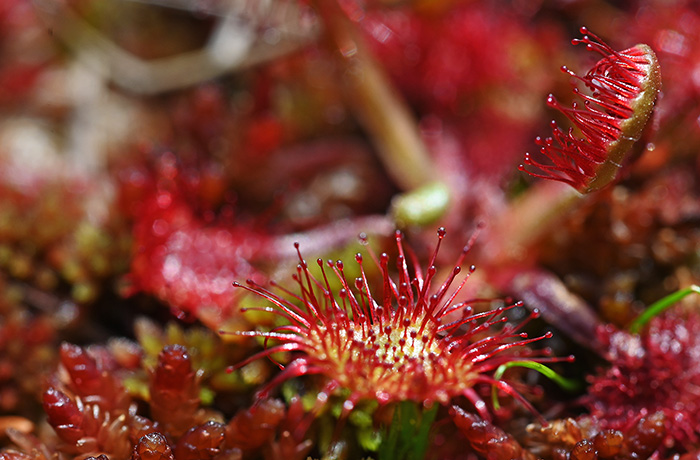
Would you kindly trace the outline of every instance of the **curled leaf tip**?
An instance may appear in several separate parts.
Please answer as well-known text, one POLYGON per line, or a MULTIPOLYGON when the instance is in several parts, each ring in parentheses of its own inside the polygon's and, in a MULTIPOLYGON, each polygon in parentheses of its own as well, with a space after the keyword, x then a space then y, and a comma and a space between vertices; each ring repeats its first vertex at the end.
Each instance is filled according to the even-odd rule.
POLYGON ((616 51, 586 28, 582 27, 583 38, 572 40, 573 45, 585 44, 587 49, 603 56, 584 77, 579 76, 565 66, 561 70, 584 84, 588 91, 582 91, 576 86, 573 91, 579 99, 570 107, 564 107, 551 93, 547 99, 547 105, 562 112, 575 126, 564 131, 552 120, 552 136, 535 140, 545 161, 541 162, 528 152, 520 169, 533 176, 567 183, 583 194, 601 189, 615 180, 635 142, 639 140, 652 115, 655 102, 661 86, 660 70, 656 55, 648 45, 639 44, 622 51, 616 51), (541 172, 535 172, 526 166, 531 166, 541 172))

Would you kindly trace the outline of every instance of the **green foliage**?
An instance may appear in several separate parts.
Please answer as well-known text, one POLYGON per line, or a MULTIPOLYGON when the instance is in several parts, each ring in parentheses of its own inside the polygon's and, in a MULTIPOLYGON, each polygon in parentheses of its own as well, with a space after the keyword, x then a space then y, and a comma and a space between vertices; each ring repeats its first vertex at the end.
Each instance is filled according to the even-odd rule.
MULTIPOLYGON (((236 345, 224 343, 213 331, 199 327, 185 329, 173 322, 161 327, 147 319, 141 318, 135 323, 135 334, 138 342, 143 349, 143 364, 145 369, 153 369, 157 363, 158 355, 163 348, 168 345, 180 344, 186 347, 192 360, 193 367, 202 373, 202 390, 200 396, 202 403, 206 405, 213 403, 216 393, 222 391, 236 391, 260 384, 266 378, 268 373, 265 367, 265 363, 252 363, 234 372, 227 372, 227 368, 230 363, 236 361, 236 345)), ((143 379, 144 375, 129 382, 129 386, 133 394, 142 394, 145 382, 137 383, 138 378, 143 379)))
POLYGON ((651 319, 657 316, 670 307, 692 293, 696 293, 700 294, 700 286, 696 285, 691 285, 690 287, 679 290, 659 300, 650 306, 630 324, 629 329, 630 333, 638 333, 640 329, 646 325, 651 319))
MULTIPOLYGON (((562 388, 568 391, 577 391, 580 387, 580 383, 577 381, 565 378, 546 366, 544 364, 532 361, 511 361, 498 367, 494 374, 494 380, 500 380, 506 370, 512 367, 522 367, 535 370, 556 383, 562 388)), ((494 385, 492 389, 492 400, 494 409, 500 409, 500 405, 497 394, 497 389, 494 385)))
POLYGON ((439 407, 436 403, 431 407, 422 409, 414 403, 409 401, 403 401, 396 406, 392 422, 378 450, 378 460, 420 460, 424 458, 428 445, 430 429, 436 416, 439 407))

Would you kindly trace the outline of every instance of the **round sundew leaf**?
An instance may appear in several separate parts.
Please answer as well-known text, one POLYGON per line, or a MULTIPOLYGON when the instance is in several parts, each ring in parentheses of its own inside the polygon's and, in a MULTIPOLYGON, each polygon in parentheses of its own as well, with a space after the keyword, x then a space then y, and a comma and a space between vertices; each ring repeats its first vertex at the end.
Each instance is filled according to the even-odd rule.
POLYGON ((516 360, 551 362, 554 358, 545 357, 529 348, 528 344, 550 337, 550 334, 531 338, 519 331, 536 313, 517 326, 505 325, 507 310, 522 307, 520 303, 485 311, 474 315, 471 304, 455 301, 472 270, 460 270, 472 242, 464 248, 446 279, 438 282, 434 279, 438 271, 434 266, 445 230, 438 229, 438 244, 426 269, 418 267, 411 252, 403 246, 401 232, 396 233, 398 276, 390 276, 389 258, 385 253, 378 257, 370 251, 370 258, 375 261, 382 275, 382 281, 376 286, 367 278, 362 255, 355 256, 361 276, 351 281, 346 278, 345 265, 341 262, 328 262, 317 279, 299 252, 299 265, 294 278, 297 293, 278 286, 279 294, 253 283, 236 285, 257 294, 275 307, 268 310, 289 322, 271 331, 240 331, 231 333, 277 340, 275 344, 237 364, 242 366, 282 350, 292 352, 292 361, 258 393, 259 398, 267 396, 272 388, 289 379, 303 375, 322 374, 332 388, 345 391, 347 395, 342 411, 349 414, 360 402, 375 401, 381 405, 409 401, 419 404, 446 404, 453 398, 463 396, 470 400, 484 419, 491 417, 474 387, 480 384, 491 384, 510 394, 534 412, 534 408, 506 382, 491 374, 501 365, 516 360))

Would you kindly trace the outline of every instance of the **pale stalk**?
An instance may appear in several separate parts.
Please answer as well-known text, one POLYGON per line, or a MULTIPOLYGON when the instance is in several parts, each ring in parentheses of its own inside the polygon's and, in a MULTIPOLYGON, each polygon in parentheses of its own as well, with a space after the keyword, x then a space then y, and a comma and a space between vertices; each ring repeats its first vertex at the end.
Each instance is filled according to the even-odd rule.
POLYGON ((344 75, 347 85, 346 92, 347 98, 358 118, 370 135, 376 147, 382 162, 395 184, 403 190, 413 190, 434 181, 436 177, 434 167, 423 142, 418 133, 417 125, 406 104, 394 89, 389 80, 371 54, 355 26, 346 16, 334 0, 320 0, 315 3, 326 25, 326 32, 340 53, 344 67, 344 75))

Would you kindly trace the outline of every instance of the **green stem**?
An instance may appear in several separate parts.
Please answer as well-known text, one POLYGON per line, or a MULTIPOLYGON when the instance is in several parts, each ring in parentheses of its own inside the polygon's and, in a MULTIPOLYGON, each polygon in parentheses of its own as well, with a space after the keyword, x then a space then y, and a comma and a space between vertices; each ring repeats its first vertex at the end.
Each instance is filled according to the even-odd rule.
POLYGON ((629 329, 630 333, 636 333, 652 319, 688 295, 694 293, 700 294, 700 286, 696 285, 692 285, 687 288, 682 289, 659 300, 651 305, 630 324, 629 329))
POLYGON ((377 453, 379 460, 422 460, 428 447, 429 433, 438 411, 439 405, 435 404, 421 411, 413 401, 404 401, 397 404, 389 430, 377 453))
MULTIPOLYGON (((494 373, 494 380, 500 380, 506 370, 512 367, 522 367, 536 370, 546 377, 552 380, 565 390, 570 391, 577 391, 580 387, 580 382, 563 377, 545 365, 534 361, 512 361, 499 366, 494 373)), ((495 411, 500 409, 500 405, 497 394, 497 389, 494 385, 492 389, 492 400, 495 411)))

